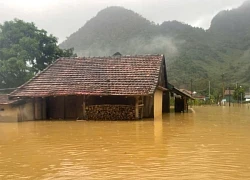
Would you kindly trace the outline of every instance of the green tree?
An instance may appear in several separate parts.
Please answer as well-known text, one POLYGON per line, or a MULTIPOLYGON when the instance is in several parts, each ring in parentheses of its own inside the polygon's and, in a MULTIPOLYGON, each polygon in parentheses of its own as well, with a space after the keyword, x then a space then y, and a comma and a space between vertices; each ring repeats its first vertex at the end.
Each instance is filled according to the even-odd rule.
POLYGON ((22 84, 32 77, 37 73, 41 71, 60 57, 65 57, 76 56, 73 53, 73 48, 64 50, 59 48, 57 44, 57 38, 52 35, 48 35, 46 31, 42 29, 38 29, 33 23, 29 23, 18 19, 14 19, 13 21, 7 21, 0 25, 0 88, 5 88, 16 87, 22 84))
POLYGON ((243 101, 243 100, 245 96, 245 91, 243 87, 241 86, 236 88, 235 89, 233 96, 234 99, 237 100, 238 104, 240 102, 238 101, 243 101))

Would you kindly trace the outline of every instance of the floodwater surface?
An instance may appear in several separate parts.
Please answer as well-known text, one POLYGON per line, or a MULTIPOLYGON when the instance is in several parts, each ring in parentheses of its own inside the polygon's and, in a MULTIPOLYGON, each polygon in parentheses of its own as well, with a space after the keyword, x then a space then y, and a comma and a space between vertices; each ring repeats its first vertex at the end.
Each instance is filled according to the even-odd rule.
POLYGON ((61 180, 82 179, 86 180, 99 179, 146 179, 209 180, 213 179, 228 180, 250 179, 250 110, 248 106, 240 107, 228 107, 213 106, 209 107, 193 107, 194 112, 185 114, 165 114, 162 118, 154 119, 147 119, 140 121, 78 121, 48 121, 13 123, 0 123, 0 179, 29 179, 46 180, 57 179, 61 180))

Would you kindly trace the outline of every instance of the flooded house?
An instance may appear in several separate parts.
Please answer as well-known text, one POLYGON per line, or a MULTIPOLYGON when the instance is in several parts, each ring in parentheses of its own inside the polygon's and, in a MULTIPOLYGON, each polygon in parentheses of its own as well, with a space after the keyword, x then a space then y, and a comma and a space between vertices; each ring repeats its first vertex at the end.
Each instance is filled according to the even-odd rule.
POLYGON ((171 93, 172 95, 173 93, 174 101, 174 111, 177 113, 183 113, 188 112, 189 107, 188 102, 189 99, 193 100, 195 99, 190 92, 191 91, 189 91, 185 89, 179 89, 177 88, 173 85, 169 83, 168 84, 168 88, 171 93))
MULTIPOLYGON (((167 78, 166 61, 164 55, 151 55, 129 56, 120 56, 103 57, 61 58, 57 60, 43 71, 26 83, 18 88, 10 94, 9 98, 13 100, 17 99, 21 99, 32 104, 29 111, 33 120, 59 119, 72 120, 80 119, 87 120, 131 120, 161 116, 164 113, 170 112, 170 93, 174 92, 185 98, 187 98, 183 93, 168 83, 167 78)), ((181 102, 175 102, 184 106, 178 109, 184 112, 184 108, 188 108, 181 97, 181 102)))
POLYGON ((235 100, 233 95, 234 95, 235 90, 228 90, 228 89, 224 91, 224 96, 225 102, 237 102, 237 100, 235 100))
POLYGON ((167 88, 167 76, 165 59, 163 55, 146 55, 144 56, 123 56, 101 57, 65 58, 60 58, 44 70, 29 81, 15 90, 10 95, 10 99, 24 99, 33 103, 32 112, 34 120, 53 119, 75 119, 98 120, 129 120, 154 117, 162 115, 162 112, 169 112, 169 92, 167 88))

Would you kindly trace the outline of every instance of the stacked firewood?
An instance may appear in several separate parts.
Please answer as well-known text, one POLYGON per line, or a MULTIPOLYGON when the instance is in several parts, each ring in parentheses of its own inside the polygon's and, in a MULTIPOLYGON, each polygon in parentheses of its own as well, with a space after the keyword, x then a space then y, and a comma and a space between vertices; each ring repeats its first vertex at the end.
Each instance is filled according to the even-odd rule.
POLYGON ((134 120, 135 118, 135 108, 134 106, 124 105, 90 105, 92 106, 87 106, 86 109, 87 119, 90 120, 134 120))

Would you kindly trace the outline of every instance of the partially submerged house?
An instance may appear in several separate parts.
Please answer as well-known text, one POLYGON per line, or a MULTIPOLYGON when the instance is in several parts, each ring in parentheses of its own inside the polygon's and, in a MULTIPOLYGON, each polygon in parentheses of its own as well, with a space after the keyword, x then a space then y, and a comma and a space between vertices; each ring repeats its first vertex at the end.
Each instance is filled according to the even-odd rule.
POLYGON ((172 84, 168 83, 168 90, 174 95, 175 101, 174 106, 175 106, 174 108, 175 112, 179 113, 182 112, 188 112, 189 107, 188 106, 188 101, 189 99, 194 100, 194 97, 192 97, 191 93, 188 92, 191 92, 184 89, 179 89, 173 86, 172 84))
MULTIPOLYGON (((9 97, 14 100, 20 98, 33 106, 29 106, 30 117, 28 119, 38 120, 53 119, 74 119, 97 120, 131 120, 145 118, 149 118, 161 116, 163 112, 170 112, 170 91, 176 92, 186 99, 180 103, 183 104, 182 112, 187 107, 184 103, 188 97, 173 86, 168 83, 167 79, 166 64, 165 57, 161 55, 129 56, 118 56, 106 57, 61 58, 59 59, 29 81, 12 92, 9 97)), ((23 114, 24 109, 18 114, 23 114)), ((18 118, 22 120, 27 120, 24 118, 18 118)))
POLYGON ((235 102, 238 100, 235 100, 233 95, 234 95, 235 90, 228 90, 228 89, 224 91, 224 96, 225 102, 235 102))
POLYGON ((105 120, 128 120, 159 116, 164 112, 169 112, 169 92, 167 89, 167 76, 165 59, 163 55, 148 55, 144 56, 127 56, 76 58, 61 58, 47 68, 42 72, 20 87, 10 94, 11 99, 25 99, 33 102, 33 111, 32 115, 34 120, 51 119, 82 119, 105 120))

